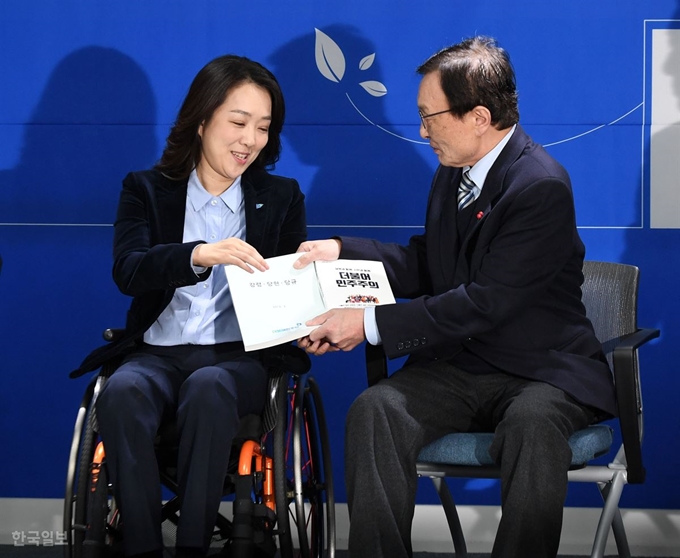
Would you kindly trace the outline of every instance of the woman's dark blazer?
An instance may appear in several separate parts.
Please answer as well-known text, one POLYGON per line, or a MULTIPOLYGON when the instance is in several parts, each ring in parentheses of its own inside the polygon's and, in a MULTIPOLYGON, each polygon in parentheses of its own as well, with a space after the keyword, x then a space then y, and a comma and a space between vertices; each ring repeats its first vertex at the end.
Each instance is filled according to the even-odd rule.
MULTIPOLYGON (((171 301, 176 288, 193 285, 208 278, 212 268, 197 276, 193 270, 190 261, 193 248, 204 241, 183 242, 184 223, 188 180, 171 180, 156 170, 129 173, 123 183, 114 230, 114 255, 113 278, 122 293, 134 297, 127 315, 125 331, 119 340, 94 350, 70 376, 76 377, 98 368, 108 360, 124 355, 131 350, 171 301)), ((307 236, 304 196, 295 180, 273 175, 258 169, 250 168, 243 174, 241 183, 244 197, 246 225, 246 241, 266 258, 295 252, 307 236)))

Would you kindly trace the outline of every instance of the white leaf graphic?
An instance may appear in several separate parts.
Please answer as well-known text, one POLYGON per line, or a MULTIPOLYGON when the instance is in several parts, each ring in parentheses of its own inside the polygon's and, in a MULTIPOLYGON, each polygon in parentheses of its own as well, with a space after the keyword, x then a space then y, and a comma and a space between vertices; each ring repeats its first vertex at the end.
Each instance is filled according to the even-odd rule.
POLYGON ((360 70, 365 70, 369 69, 372 65, 375 59, 375 53, 373 53, 365 57, 360 61, 359 66, 360 70))
POLYGON ((341 81, 344 75, 346 65, 344 56, 339 46, 327 35, 315 27, 316 36, 315 53, 316 63, 319 70, 322 75, 331 81, 336 82, 341 81))
POLYGON ((371 95, 375 97, 379 97, 387 94, 387 90, 385 86, 380 82, 371 80, 369 81, 362 82, 358 85, 360 85, 371 95))

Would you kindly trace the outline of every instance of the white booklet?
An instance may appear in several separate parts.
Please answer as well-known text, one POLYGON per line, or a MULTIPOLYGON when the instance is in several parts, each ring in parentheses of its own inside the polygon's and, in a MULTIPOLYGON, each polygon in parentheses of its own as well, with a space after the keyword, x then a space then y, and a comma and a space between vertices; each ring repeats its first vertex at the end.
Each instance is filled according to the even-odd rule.
POLYGON ((355 260, 317 261, 300 270, 293 268, 293 264, 302 254, 296 253, 267 259, 268 271, 249 273, 234 265, 224 266, 246 352, 258 350, 298 339, 307 335, 318 326, 306 326, 305 322, 332 308, 359 308, 381 304, 396 303, 382 261, 355 260))

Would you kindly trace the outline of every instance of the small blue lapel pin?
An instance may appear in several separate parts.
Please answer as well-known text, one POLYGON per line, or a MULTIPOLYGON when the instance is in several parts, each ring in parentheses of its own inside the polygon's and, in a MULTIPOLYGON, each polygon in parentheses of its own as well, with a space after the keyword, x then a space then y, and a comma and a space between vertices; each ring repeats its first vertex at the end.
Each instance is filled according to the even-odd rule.
POLYGON ((257 203, 256 205, 256 209, 259 209, 263 207, 263 204, 261 203, 257 203))

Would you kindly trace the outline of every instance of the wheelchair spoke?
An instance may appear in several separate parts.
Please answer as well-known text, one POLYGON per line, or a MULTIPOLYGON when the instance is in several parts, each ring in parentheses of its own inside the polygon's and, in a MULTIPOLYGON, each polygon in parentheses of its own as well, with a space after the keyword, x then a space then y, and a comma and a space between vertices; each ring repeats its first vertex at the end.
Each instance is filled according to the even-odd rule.
POLYGON ((288 413, 278 425, 286 427, 286 431, 275 430, 275 438, 280 444, 274 456, 275 470, 278 462, 277 489, 277 502, 283 498, 278 507, 280 535, 279 539, 282 558, 333 558, 335 554, 335 539, 332 488, 330 478, 330 461, 325 424, 319 421, 320 399, 311 378, 296 378, 288 391, 285 406, 288 413), (326 529, 325 520, 333 522, 333 529, 326 529), (277 461, 277 455, 281 455, 283 463, 277 461))

